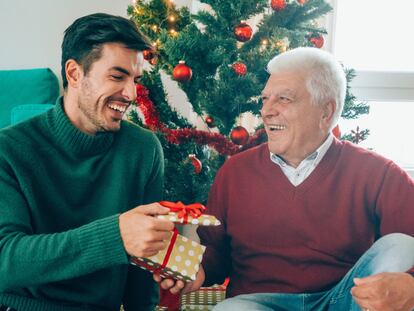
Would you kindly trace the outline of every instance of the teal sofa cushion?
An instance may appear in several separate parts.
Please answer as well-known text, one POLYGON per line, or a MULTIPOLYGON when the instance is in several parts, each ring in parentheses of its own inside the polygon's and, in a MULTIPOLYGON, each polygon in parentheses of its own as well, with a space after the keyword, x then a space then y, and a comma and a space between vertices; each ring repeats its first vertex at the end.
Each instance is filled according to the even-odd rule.
POLYGON ((17 106, 28 104, 34 104, 38 105, 49 104, 54 104, 59 94, 59 84, 56 75, 48 68, 41 68, 37 69, 13 70, 0 70, 0 128, 10 125, 12 109, 17 106))
POLYGON ((25 104, 27 105, 22 105, 14 107, 11 112, 11 120, 10 124, 13 125, 30 118, 42 113, 52 108, 55 105, 49 104, 25 104))

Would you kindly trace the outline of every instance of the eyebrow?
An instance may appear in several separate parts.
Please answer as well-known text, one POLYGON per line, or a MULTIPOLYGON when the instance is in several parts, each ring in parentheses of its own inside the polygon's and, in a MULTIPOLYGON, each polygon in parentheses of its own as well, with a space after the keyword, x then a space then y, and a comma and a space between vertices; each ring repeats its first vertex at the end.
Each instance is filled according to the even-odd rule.
MULTIPOLYGON (((122 67, 116 66, 113 67, 109 69, 112 70, 118 71, 126 75, 130 76, 131 74, 128 70, 122 67)), ((141 78, 142 76, 143 75, 139 75, 134 78, 141 78)))

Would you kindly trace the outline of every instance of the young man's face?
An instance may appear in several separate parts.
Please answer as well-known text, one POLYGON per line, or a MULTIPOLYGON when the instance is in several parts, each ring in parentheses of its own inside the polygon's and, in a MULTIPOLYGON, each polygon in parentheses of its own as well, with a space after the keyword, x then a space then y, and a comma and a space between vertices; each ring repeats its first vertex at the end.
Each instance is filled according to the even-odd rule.
POLYGON ((94 62, 86 76, 81 69, 79 86, 77 89, 77 99, 78 109, 75 109, 75 115, 72 114, 71 119, 79 129, 94 136, 97 132, 116 131, 120 130, 120 123, 126 110, 136 97, 136 89, 135 85, 142 74, 143 58, 142 52, 135 51, 127 48, 121 44, 115 43, 108 43, 103 45, 101 58, 94 62))
POLYGON ((268 137, 268 145, 271 152, 280 156, 289 164, 296 167, 304 159, 321 145, 328 135, 331 119, 332 107, 325 103, 313 104, 311 100, 311 96, 306 87, 306 82, 303 72, 293 71, 285 71, 280 73, 271 75, 262 93, 263 105, 261 114, 268 137))

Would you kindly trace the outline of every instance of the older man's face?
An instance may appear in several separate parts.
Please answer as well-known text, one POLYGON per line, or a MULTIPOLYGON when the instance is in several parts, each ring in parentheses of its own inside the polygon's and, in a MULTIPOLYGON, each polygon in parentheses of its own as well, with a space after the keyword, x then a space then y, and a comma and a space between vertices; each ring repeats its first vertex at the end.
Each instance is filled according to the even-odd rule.
POLYGON ((268 137, 268 142, 269 150, 283 158, 286 162, 295 167, 299 165, 301 161, 318 148, 326 138, 328 134, 330 122, 326 117, 327 111, 327 105, 323 104, 319 105, 311 103, 311 97, 306 87, 305 77, 302 71, 286 71, 280 73, 271 75, 262 93, 263 106, 261 112, 262 117, 268 137))

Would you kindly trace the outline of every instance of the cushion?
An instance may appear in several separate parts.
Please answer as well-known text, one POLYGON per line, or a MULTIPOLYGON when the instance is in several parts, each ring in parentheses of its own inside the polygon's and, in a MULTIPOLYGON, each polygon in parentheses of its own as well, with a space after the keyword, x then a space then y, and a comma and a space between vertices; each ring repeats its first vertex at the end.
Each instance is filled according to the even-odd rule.
POLYGON ((0 70, 0 128, 10 125, 12 109, 17 106, 27 104, 34 104, 38 105, 47 104, 54 104, 59 94, 59 84, 56 75, 48 68, 40 68, 36 69, 14 70, 0 70))
POLYGON ((35 116, 44 112, 52 108, 55 105, 49 104, 28 104, 24 105, 20 105, 13 108, 12 107, 11 116, 11 120, 10 124, 13 125, 20 122, 35 116))

